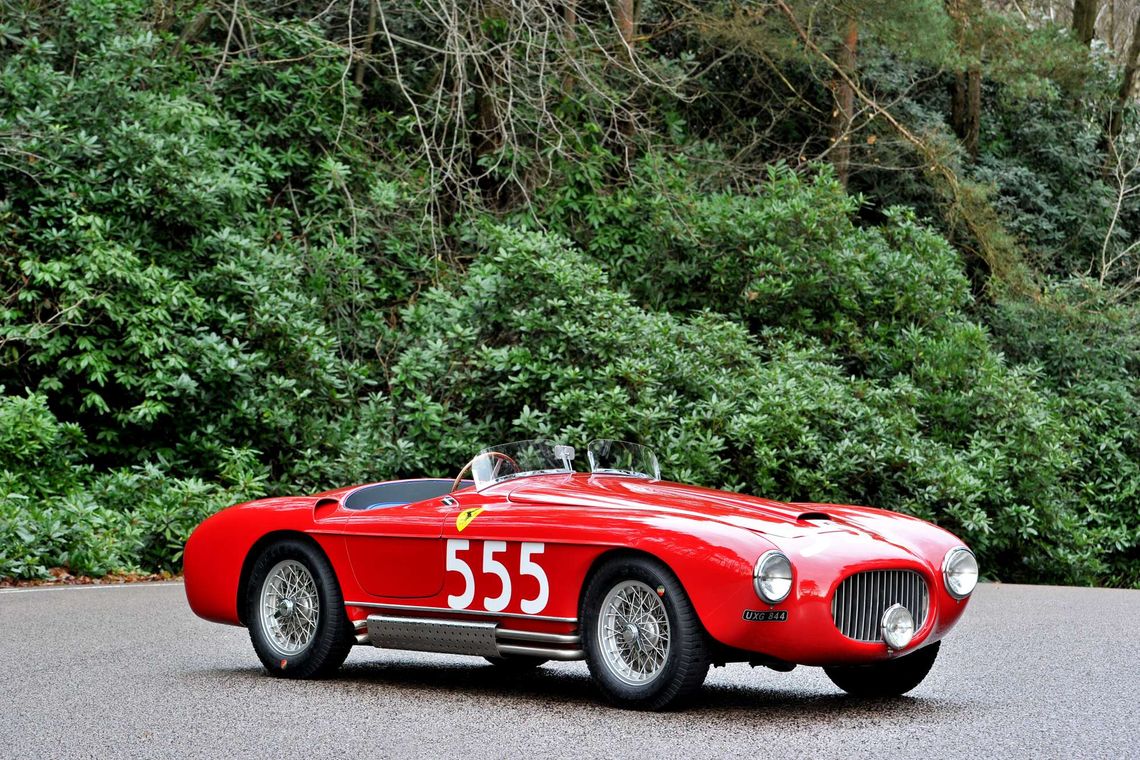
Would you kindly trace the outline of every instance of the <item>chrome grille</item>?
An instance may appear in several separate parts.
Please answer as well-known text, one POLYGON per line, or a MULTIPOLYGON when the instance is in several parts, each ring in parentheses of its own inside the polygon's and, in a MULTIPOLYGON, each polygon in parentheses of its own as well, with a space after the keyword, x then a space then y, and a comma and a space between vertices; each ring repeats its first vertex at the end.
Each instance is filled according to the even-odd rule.
POLYGON ((832 616, 838 630, 846 637, 860 641, 874 642, 882 640, 880 627, 883 614, 893 604, 901 604, 911 613, 915 621, 916 631, 922 628, 928 613, 929 593, 925 579, 919 573, 908 570, 885 570, 859 573, 844 580, 836 590, 832 600, 832 616))

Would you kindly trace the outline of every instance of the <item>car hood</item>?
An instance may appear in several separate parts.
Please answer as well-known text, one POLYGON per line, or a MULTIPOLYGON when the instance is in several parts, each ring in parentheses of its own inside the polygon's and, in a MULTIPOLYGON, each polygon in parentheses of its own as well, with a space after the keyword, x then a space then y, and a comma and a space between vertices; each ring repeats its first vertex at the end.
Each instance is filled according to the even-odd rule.
POLYGON ((948 548, 963 544, 953 534, 917 518, 876 508, 845 505, 780 502, 746 495, 669 482, 618 476, 579 474, 543 476, 499 484, 510 502, 525 505, 619 511, 628 516, 671 517, 714 521, 765 536, 783 549, 802 557, 825 552, 836 558, 876 556, 885 560, 909 558, 926 564, 929 557, 941 557, 948 548))
POLYGON ((768 535, 791 538, 827 532, 861 529, 853 522, 837 520, 809 505, 788 504, 746 495, 663 481, 651 481, 637 478, 606 475, 574 475, 523 479, 510 488, 508 498, 513 503, 534 505, 567 506, 669 515, 713 520, 768 535))

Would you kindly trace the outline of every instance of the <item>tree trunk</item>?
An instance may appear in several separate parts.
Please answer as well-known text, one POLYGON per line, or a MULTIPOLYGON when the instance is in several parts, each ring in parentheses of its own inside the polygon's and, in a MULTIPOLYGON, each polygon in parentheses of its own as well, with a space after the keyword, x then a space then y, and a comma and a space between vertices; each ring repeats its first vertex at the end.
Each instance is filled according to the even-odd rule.
POLYGON ((1107 31, 1106 40, 1110 48, 1114 51, 1116 50, 1117 24, 1117 0, 1110 0, 1109 9, 1108 29, 1107 31))
POLYGON ((376 33, 376 27, 379 8, 379 0, 370 0, 369 14, 366 34, 362 48, 359 52, 359 59, 357 63, 354 80, 357 87, 362 88, 364 81, 368 57, 371 53, 373 45, 373 40, 376 33))
POLYGON ((966 130, 964 138, 964 146, 972 161, 976 161, 978 157, 982 105, 981 90, 981 83, 982 79, 980 67, 972 67, 967 72, 967 93, 966 130))
POLYGON ((851 16, 848 20, 844 39, 836 62, 847 75, 847 78, 840 77, 835 80, 833 86, 835 94, 836 106, 832 119, 831 137, 833 144, 831 155, 837 178, 843 186, 847 186, 850 171, 851 139, 850 131, 854 114, 855 93, 848 81, 854 81, 858 32, 858 26, 855 18, 851 16))
POLYGON ((636 0, 613 0, 612 8, 615 22, 624 42, 628 45, 632 45, 636 26, 636 0))
MULTIPOLYGON (((563 10, 564 29, 563 33, 564 43, 569 51, 574 44, 578 33, 576 27, 578 22, 577 9, 577 0, 566 0, 563 10)), ((568 94, 574 86, 573 65, 567 65, 562 81, 562 94, 568 94)), ((570 59, 571 55, 566 57, 570 59)))
POLYGON ((961 141, 971 161, 976 161, 978 156, 981 114, 981 67, 973 66, 965 72, 959 72, 956 76, 952 95, 951 126, 961 141))
POLYGON ((203 33, 209 28, 212 15, 209 11, 202 11, 197 14, 184 29, 173 47, 171 53, 171 57, 177 57, 180 53, 183 47, 193 42, 203 33))
POLYGON ((1095 35, 1095 29, 1098 12, 1098 0, 1074 0, 1072 14, 1072 28, 1076 37, 1087 49, 1095 35))
MULTIPOLYGON (((618 55, 627 59, 632 63, 634 56, 634 41, 637 24, 638 0, 611 0, 611 7, 614 20, 622 40, 618 55)), ((632 105, 622 104, 616 109, 615 118, 616 127, 622 136, 620 148, 625 157, 626 167, 632 164, 634 149, 632 138, 637 126, 631 113, 632 105)))
POLYGON ((1122 132, 1124 112, 1132 95, 1140 63, 1140 17, 1138 17, 1134 28, 1132 37, 1125 60, 1125 66, 1122 79, 1115 103, 1110 115, 1107 131, 1107 137, 1110 145, 1122 132))
MULTIPOLYGON (((494 208, 505 209, 510 203, 506 181, 492 175, 481 163, 483 158, 501 149, 503 145, 504 131, 504 116, 500 109, 504 107, 500 99, 504 95, 498 90, 504 85, 500 70, 490 56, 493 40, 488 38, 482 38, 487 53, 474 62, 475 72, 471 79, 474 96, 474 127, 471 131, 471 173, 478 178, 479 187, 485 201, 494 208)), ((508 17, 500 2, 487 2, 479 28, 484 29, 492 22, 504 22, 508 17)))
POLYGON ((967 101, 966 94, 966 76, 965 72, 960 71, 955 74, 955 79, 952 87, 951 106, 951 126, 955 134, 961 139, 965 133, 967 101))
POLYGON ((977 161, 981 116, 981 69, 982 51, 973 29, 973 20, 982 14, 982 4, 976 0, 946 0, 946 10, 955 23, 955 39, 959 52, 973 62, 963 71, 957 71, 953 85, 951 105, 951 127, 962 143, 970 159, 977 161))

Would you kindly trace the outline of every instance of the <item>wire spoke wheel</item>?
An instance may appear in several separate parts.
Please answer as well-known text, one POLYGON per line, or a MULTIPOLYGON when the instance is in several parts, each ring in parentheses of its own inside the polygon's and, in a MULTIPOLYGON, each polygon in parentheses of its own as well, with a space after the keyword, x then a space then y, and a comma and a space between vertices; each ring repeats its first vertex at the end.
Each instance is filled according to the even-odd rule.
POLYGON ((316 581, 307 567, 297 560, 287 559, 277 563, 268 572, 261 588, 259 611, 261 626, 271 647, 282 656, 294 656, 304 651, 312 642, 316 635, 320 619, 320 606, 316 581))
POLYGON ((583 649, 592 678, 605 697, 614 704, 624 708, 658 710, 678 705, 701 687, 711 662, 706 634, 681 583, 668 567, 653 558, 641 556, 618 556, 606 562, 593 571, 584 593, 581 608, 583 649))
POLYGON ((356 640, 353 627, 345 611, 343 597, 336 574, 327 557, 319 547, 305 539, 281 538, 266 546, 260 551, 249 572, 249 580, 244 590, 246 622, 253 646, 262 664, 272 676, 288 678, 315 678, 330 675, 342 664, 356 640))
POLYGON ((667 611, 661 597, 645 583, 634 580, 626 580, 615 585, 603 600, 598 621, 598 637, 603 662, 615 677, 627 684, 637 686, 646 684, 657 678, 664 669, 671 648, 671 634, 667 611))

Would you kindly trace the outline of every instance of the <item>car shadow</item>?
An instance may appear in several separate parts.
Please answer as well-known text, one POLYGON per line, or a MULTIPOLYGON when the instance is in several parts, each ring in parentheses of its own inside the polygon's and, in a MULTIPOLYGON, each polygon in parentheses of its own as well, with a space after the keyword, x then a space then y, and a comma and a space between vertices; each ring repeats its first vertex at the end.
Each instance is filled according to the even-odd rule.
MULTIPOLYGON (((333 676, 319 683, 358 700, 367 700, 378 688, 397 689, 408 697, 429 697, 434 694, 467 695, 504 702, 517 701, 522 708, 537 701, 548 707, 559 706, 605 707, 604 700, 582 668, 541 667, 527 672, 512 672, 478 661, 413 662, 394 660, 348 662, 333 676)), ((737 713, 769 720, 785 717, 800 719, 812 715, 822 718, 833 716, 855 721, 926 719, 936 712, 940 715, 965 713, 971 708, 954 700, 908 696, 884 699, 855 698, 838 692, 809 691, 802 689, 715 683, 706 684, 680 708, 687 714, 706 712, 721 717, 737 713)), ((207 672, 227 679, 268 678, 260 668, 238 669, 217 669, 207 672)))

